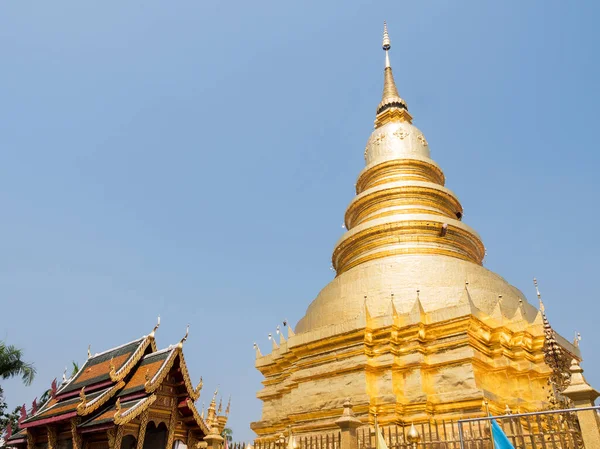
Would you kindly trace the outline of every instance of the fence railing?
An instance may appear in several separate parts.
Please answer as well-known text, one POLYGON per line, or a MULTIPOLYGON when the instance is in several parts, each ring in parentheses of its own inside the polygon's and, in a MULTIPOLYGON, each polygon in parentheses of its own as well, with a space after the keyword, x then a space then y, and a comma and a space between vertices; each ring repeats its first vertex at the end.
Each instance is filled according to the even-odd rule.
MULTIPOLYGON (((389 449, 494 449, 491 438, 490 426, 492 418, 497 422, 515 449, 584 449, 582 434, 577 416, 579 412, 599 411, 600 406, 572 409, 556 410, 457 420, 433 420, 414 424, 421 440, 415 445, 409 442, 408 435, 411 423, 380 426, 380 430, 389 449)), ((341 433, 337 431, 303 436, 294 435, 294 448, 299 449, 349 449, 341 446, 341 433)), ((375 432, 371 426, 362 426, 357 429, 353 447, 359 449, 376 449, 375 432)), ((255 441, 253 449, 288 449, 289 435, 277 440, 265 441, 255 441)), ((242 444, 229 445, 229 449, 248 449, 242 444)))
POLYGON ((491 420, 495 420, 499 425, 515 449, 579 449, 584 447, 581 431, 577 417, 578 412, 600 409, 600 406, 516 414, 458 420, 461 445, 459 449, 477 449, 481 447, 492 448, 490 438, 490 428, 491 420))

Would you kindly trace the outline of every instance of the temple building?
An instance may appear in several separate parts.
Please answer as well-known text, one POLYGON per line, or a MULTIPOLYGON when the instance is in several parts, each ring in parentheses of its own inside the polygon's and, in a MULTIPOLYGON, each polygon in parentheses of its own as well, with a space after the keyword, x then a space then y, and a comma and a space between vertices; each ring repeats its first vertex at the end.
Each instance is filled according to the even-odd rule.
POLYGON ((389 59, 390 40, 386 27, 383 40, 385 55, 383 95, 375 113, 375 127, 364 150, 365 168, 357 175, 356 195, 345 211, 345 232, 335 245, 331 259, 337 275, 316 297, 296 326, 264 356, 257 348, 256 368, 264 375, 263 386, 257 395, 262 402, 262 418, 251 425, 261 442, 271 440, 289 429, 298 435, 335 428, 347 397, 352 399, 354 413, 365 424, 377 413, 380 423, 407 423, 439 419, 456 419, 483 414, 483 399, 494 413, 503 413, 506 407, 524 412, 547 408, 565 385, 559 385, 572 360, 580 360, 579 348, 553 332, 543 312, 529 303, 522 292, 482 265, 486 249, 478 233, 462 221, 463 207, 455 194, 445 186, 445 174, 432 158, 426 136, 415 126, 406 101, 398 93, 389 59))
POLYGON ((205 418, 203 410, 200 414, 195 405, 202 388, 202 378, 194 388, 184 359, 183 348, 187 335, 177 344, 158 351, 155 340, 157 325, 150 334, 123 345, 95 355, 88 354, 88 358, 79 371, 69 380, 65 379, 58 389, 55 382, 48 401, 37 410, 35 404, 28 415, 24 405, 18 431, 9 430, 6 446, 25 449, 178 449, 207 447, 207 442, 222 441, 221 433, 226 424, 229 411, 228 404, 225 414, 221 414, 221 404, 217 409, 215 392, 205 418))

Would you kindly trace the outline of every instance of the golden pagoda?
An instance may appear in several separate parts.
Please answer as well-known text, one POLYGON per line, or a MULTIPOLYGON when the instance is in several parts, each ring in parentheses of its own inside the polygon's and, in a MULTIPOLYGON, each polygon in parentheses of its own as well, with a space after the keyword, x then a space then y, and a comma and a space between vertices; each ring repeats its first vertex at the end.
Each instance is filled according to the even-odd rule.
POLYGON ((366 167, 357 175, 356 196, 345 211, 345 233, 336 244, 332 256, 336 277, 321 290, 293 331, 290 327, 287 340, 281 335, 279 345, 274 339, 272 353, 263 356, 257 348, 256 368, 264 375, 263 388, 256 394, 263 403, 261 420, 251 426, 260 439, 269 440, 289 429, 295 433, 309 433, 335 428, 346 398, 351 398, 357 417, 366 423, 375 411, 381 424, 468 417, 483 413, 483 399, 488 403, 492 413, 503 413, 506 407, 525 412, 549 407, 549 380, 560 364, 550 367, 546 361, 549 334, 554 349, 564 351, 566 363, 580 358, 578 348, 552 331, 543 312, 527 302, 524 293, 481 265, 486 251, 478 233, 462 221, 463 209, 456 195, 446 187, 443 170, 431 158, 429 145, 423 133, 414 124, 406 102, 398 93, 389 59, 390 39, 384 24, 383 48, 385 52, 383 96, 376 110, 375 126, 364 151, 366 167))

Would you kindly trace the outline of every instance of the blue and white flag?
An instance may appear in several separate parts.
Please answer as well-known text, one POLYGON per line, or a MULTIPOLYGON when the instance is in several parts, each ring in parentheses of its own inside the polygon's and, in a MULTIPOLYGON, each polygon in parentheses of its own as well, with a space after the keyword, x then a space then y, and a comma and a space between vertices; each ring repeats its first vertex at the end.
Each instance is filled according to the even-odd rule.
POLYGON ((496 420, 492 419, 491 421, 492 435, 494 442, 494 449, 514 449, 514 447, 511 443, 506 435, 496 420))

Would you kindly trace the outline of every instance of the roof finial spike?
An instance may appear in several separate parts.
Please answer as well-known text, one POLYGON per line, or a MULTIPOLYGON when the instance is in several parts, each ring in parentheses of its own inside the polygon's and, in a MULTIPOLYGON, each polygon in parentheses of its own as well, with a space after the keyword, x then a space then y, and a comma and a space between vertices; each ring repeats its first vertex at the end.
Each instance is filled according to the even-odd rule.
POLYGON ((160 326, 160 322, 161 322, 160 318, 160 314, 157 319, 157 323, 150 334, 151 337, 154 337, 155 333, 158 329, 160 326))
POLYGON ((580 342, 582 338, 580 333, 578 332, 576 332, 575 337, 573 342, 574 346, 579 347, 579 342, 580 342))
POLYGON ((533 279, 533 280, 540 306, 540 310, 544 315, 545 311, 545 307, 538 287, 538 283, 536 278, 533 279))
POLYGON ((186 332, 184 336, 178 344, 180 348, 183 347, 183 342, 184 344, 187 339, 189 334, 189 323, 186 328, 186 332))
POLYGON ((91 358, 91 344, 88 345, 87 355, 88 359, 91 358))
POLYGON ((391 44, 387 28, 387 24, 384 20, 384 27, 382 49, 386 52, 386 56, 385 67, 387 68, 391 67, 390 64, 389 55, 388 51, 391 47, 391 44))

